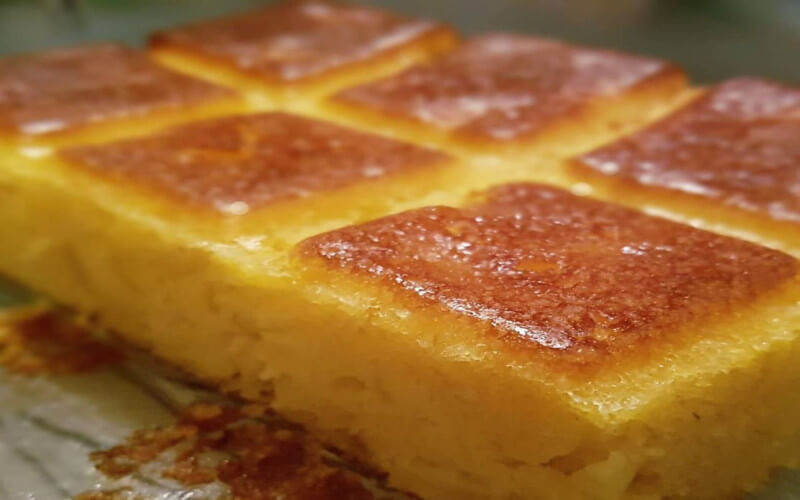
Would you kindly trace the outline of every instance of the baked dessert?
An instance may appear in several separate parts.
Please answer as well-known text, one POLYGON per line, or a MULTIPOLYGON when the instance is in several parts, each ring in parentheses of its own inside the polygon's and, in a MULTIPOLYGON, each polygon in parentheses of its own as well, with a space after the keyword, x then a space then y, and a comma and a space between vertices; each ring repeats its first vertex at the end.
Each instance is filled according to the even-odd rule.
POLYGON ((241 98, 234 92, 175 72, 154 63, 144 53, 118 44, 106 43, 18 56, 0 60, 0 144, 19 143, 53 144, 83 140, 93 136, 95 140, 108 139, 118 134, 130 135, 162 125, 218 114, 234 112, 243 106, 241 98), (115 128, 109 129, 104 126, 113 121, 115 128))
MULTIPOLYGON (((771 466, 796 465, 800 444, 798 388, 800 289, 797 261, 785 253, 542 185, 516 183, 480 190, 511 178, 540 179, 545 158, 559 167, 562 156, 608 140, 663 113, 697 91, 684 89, 684 74, 667 63, 521 36, 493 35, 471 39, 450 55, 439 55, 452 33, 436 23, 415 21, 359 7, 304 2, 197 27, 155 36, 151 54, 162 63, 229 86, 228 90, 168 71, 181 81, 144 78, 148 92, 112 92, 118 82, 137 81, 130 73, 113 71, 122 80, 65 98, 50 90, 18 94, 11 116, 27 116, 39 109, 68 124, 63 135, 38 137, 35 130, 14 129, 0 154, 0 271, 88 314, 123 338, 219 387, 269 404, 361 461, 387 472, 389 484, 434 499, 720 498, 762 482, 771 466), (386 89, 456 66, 438 87, 424 78, 423 93, 442 94, 441 106, 423 100, 421 109, 467 121, 437 136, 435 124, 402 124, 410 100, 386 89), (296 67, 316 68, 314 77, 278 80, 241 71, 237 57, 249 51, 278 57, 261 62, 277 75, 296 67), (339 86, 358 84, 431 56, 427 62, 380 81, 338 91, 339 86), (392 111, 372 119, 365 99, 392 111), (286 35, 303 41, 297 52, 286 51, 286 35), (352 28, 354 43, 337 37, 341 26, 352 28), (219 117, 222 103, 233 103, 236 114, 219 117), (185 49, 172 50, 167 40, 186 41, 185 49), (408 39, 408 26, 428 26, 408 39), (483 155, 503 157, 502 163, 483 162, 483 155), (504 139, 497 130, 517 130, 504 139)), ((21 70, 6 70, 6 81, 21 81, 17 72, 37 74, 49 65, 47 58, 21 70)), ((67 88, 81 89, 82 72, 70 70, 67 88)), ((148 67, 167 71, 145 58, 148 67)))
POLYGON ((14 243, 0 250, 4 271, 65 303, 102 316, 104 322, 165 357, 192 369, 198 376, 219 379, 232 376, 236 366, 229 366, 224 377, 204 365, 235 362, 218 351, 224 347, 206 335, 229 340, 233 324, 224 325, 202 313, 192 313, 198 321, 185 319, 186 308, 216 310, 217 293, 196 284, 239 288, 247 284, 225 277, 226 271, 252 273, 253 285, 284 296, 293 282, 284 265, 287 247, 311 234, 420 204, 458 174, 459 164, 446 155, 432 150, 285 113, 275 112, 220 117, 170 128, 126 140, 61 148, 52 153, 18 154, 0 168, 0 185, 9 186, 0 204, 3 220, 2 239, 14 243), (153 340, 153 335, 170 339, 168 348, 153 340), (174 360, 175 346, 183 353, 180 360, 174 360), (185 281, 178 278, 183 268, 185 281))
MULTIPOLYGON (((461 208, 429 207, 314 236, 295 249, 295 262, 311 303, 302 331, 321 332, 302 352, 338 359, 337 348, 356 353, 360 362, 347 364, 347 386, 353 391, 348 427, 357 428, 379 463, 391 463, 395 480, 433 498, 724 498, 763 479, 765 463, 792 465, 798 458, 800 403, 783 391, 798 384, 800 297, 800 265, 787 254, 540 185, 514 184, 494 188, 461 208), (382 431, 391 417, 392 433, 382 431)), ((257 357, 263 349, 242 349, 241 358, 257 357)), ((336 369, 315 383, 343 377, 336 369)), ((298 395, 313 390, 296 379, 298 395)))
POLYGON ((343 90, 324 102, 331 116, 349 117, 354 123, 368 124, 373 129, 386 128, 423 144, 430 141, 452 150, 494 155, 512 152, 518 162, 520 152, 559 154, 580 152, 633 128, 666 109, 685 87, 685 74, 677 67, 662 60, 567 44, 559 41, 519 35, 496 33, 471 38, 447 55, 427 65, 418 65, 384 79, 343 90))
POLYGON ((305 99, 330 93, 338 89, 381 76, 447 51, 456 44, 458 37, 452 29, 443 24, 427 20, 415 19, 366 6, 360 6, 325 0, 301 0, 285 2, 230 17, 167 30, 154 34, 150 41, 151 52, 162 61, 199 76, 249 89, 273 102, 296 98, 305 99))
POLYGON ((795 252, 800 252, 800 103, 800 89, 757 78, 739 78, 711 87, 679 110, 639 132, 581 156, 570 162, 570 169, 575 178, 590 182, 600 194, 641 207, 652 207, 683 218, 704 221, 718 229, 754 239, 795 252))
POLYGON ((432 190, 440 188, 460 171, 458 163, 445 154, 429 149, 341 127, 330 123, 281 112, 269 112, 220 117, 166 129, 153 134, 122 141, 60 149, 58 156, 65 175, 86 176, 88 181, 97 180, 147 199, 143 202, 156 206, 175 221, 185 215, 189 226, 210 226, 209 231, 217 235, 226 232, 240 238, 245 233, 256 234, 263 245, 282 247, 319 231, 398 210, 405 203, 416 203, 432 190))

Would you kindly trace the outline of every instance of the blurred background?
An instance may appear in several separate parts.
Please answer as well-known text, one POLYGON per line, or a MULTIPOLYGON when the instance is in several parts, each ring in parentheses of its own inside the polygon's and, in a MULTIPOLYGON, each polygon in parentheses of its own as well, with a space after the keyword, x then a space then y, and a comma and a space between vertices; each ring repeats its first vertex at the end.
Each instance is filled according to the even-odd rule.
MULTIPOLYGON (((594 45, 611 47, 663 57, 681 63, 698 82, 711 82, 736 75, 759 75, 800 84, 800 0, 370 0, 361 2, 391 8, 404 13, 441 19, 453 24, 467 34, 490 30, 504 30, 553 36, 594 45)), ((0 0, 0 55, 96 40, 109 39, 141 45, 148 31, 272 2, 260 0, 0 0)))

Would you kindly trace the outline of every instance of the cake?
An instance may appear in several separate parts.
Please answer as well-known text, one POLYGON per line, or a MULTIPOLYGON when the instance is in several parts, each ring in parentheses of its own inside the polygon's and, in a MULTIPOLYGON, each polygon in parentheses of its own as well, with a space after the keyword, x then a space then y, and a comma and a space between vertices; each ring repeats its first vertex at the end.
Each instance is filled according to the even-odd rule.
POLYGON ((349 117, 355 123, 368 123, 373 128, 386 128, 418 142, 432 141, 451 150, 488 155, 511 154, 517 162, 520 155, 529 153, 562 155, 582 151, 633 128, 668 108, 674 100, 683 95, 685 75, 678 67, 658 59, 578 46, 554 40, 504 33, 494 33, 473 37, 448 54, 426 65, 417 65, 383 79, 346 89, 323 101, 324 107, 331 115, 349 117))
POLYGON ((359 6, 331 1, 302 0, 282 3, 229 17, 166 30, 151 36, 150 46, 154 56, 173 66, 209 79, 254 91, 257 96, 272 102, 290 100, 294 98, 307 99, 328 94, 338 89, 385 75, 411 64, 421 62, 446 51, 456 44, 458 37, 452 29, 441 23, 407 17, 366 6, 359 6))
POLYGON ((800 252, 800 107, 800 89, 757 78, 739 78, 724 82, 703 91, 698 97, 668 116, 637 133, 601 147, 571 161, 569 167, 575 179, 589 182, 605 195, 642 207, 649 207, 684 218, 705 221, 718 229, 761 241, 795 252, 800 252))
POLYGON ((142 203, 156 206, 174 220, 185 216, 188 226, 206 226, 214 234, 226 233, 240 238, 251 233, 265 245, 278 246, 294 243, 305 235, 393 211, 437 188, 441 189, 460 170, 458 162, 442 152, 345 128, 331 123, 282 112, 264 112, 213 118, 162 130, 152 134, 115 142, 62 148, 57 156, 64 175, 109 182, 109 188, 122 191, 120 197, 135 193, 142 203))
MULTIPOLYGON (((306 0, 155 34, 147 52, 107 45, 55 51, 65 56, 27 55, 0 62, 0 272, 90 316, 122 339, 176 365, 203 382, 270 406, 368 467, 386 472, 388 485, 431 499, 584 499, 724 498, 759 485, 773 467, 799 465, 800 377, 800 267, 787 245, 770 248, 761 232, 747 241, 717 232, 716 215, 730 209, 748 213, 790 235, 794 183, 781 157, 793 158, 794 93, 776 84, 746 80, 709 89, 687 89, 682 71, 667 62, 521 35, 493 34, 458 42, 450 27, 364 7, 306 0), (737 95, 733 122, 722 110, 703 131, 691 125, 687 137, 727 143, 744 127, 754 135, 731 145, 743 179, 758 179, 763 190, 739 188, 719 174, 731 161, 724 148, 702 150, 705 161, 672 162, 669 155, 657 156, 658 179, 697 177, 721 188, 719 196, 659 196, 671 217, 698 200, 687 212, 708 230, 644 213, 649 192, 676 193, 675 183, 653 189, 640 173, 662 129, 677 130, 666 143, 678 158, 697 157, 681 138, 684 117, 722 91, 737 95), (624 177, 625 191, 609 190, 624 177)), ((721 232, 747 232, 754 227, 737 214, 721 232)))
POLYGON ((265 290, 276 305, 291 294, 292 280, 286 268, 287 248, 308 235, 421 204, 447 186, 460 170, 459 162, 437 151, 282 112, 263 112, 217 117, 163 129, 129 139, 79 145, 31 154, 26 150, 7 156, 0 172, 0 185, 6 187, 0 205, 3 215, 2 240, 16 243, 0 249, 3 271, 72 306, 102 317, 102 323, 134 336, 133 341, 205 378, 222 380, 233 376, 234 366, 227 367, 224 374, 216 373, 220 364, 234 362, 218 342, 197 333, 202 329, 226 345, 235 326, 220 324, 233 318, 213 303, 230 299, 224 289, 248 288, 249 279, 229 281, 225 269, 242 277, 249 274, 258 296, 265 290), (153 341, 152 334, 168 341, 169 348, 153 341), (185 317, 185 308, 196 309, 193 320, 185 317), (161 336, 162 328, 170 328, 170 334, 161 336), (175 348, 184 353, 175 361, 175 348))
POLYGON ((27 54, 0 60, 0 143, 54 144, 88 139, 94 135, 96 140, 113 138, 114 134, 134 134, 142 130, 150 130, 161 125, 213 115, 233 112, 242 106, 242 99, 234 92, 170 70, 155 63, 142 52, 118 44, 106 43, 50 51, 36 54, 27 54), (112 132, 103 126, 112 122, 116 125, 112 132))
MULTIPOLYGON (((418 485, 419 492, 432 498, 726 498, 742 487, 763 481, 763 463, 793 465, 798 457, 798 402, 784 391, 798 383, 800 286, 798 262, 786 254, 541 185, 514 184, 497 187, 461 207, 429 206, 309 238, 296 248, 294 261, 312 301, 303 331, 320 331, 350 351, 358 349, 359 362, 349 364, 353 411, 350 425, 364 433, 380 463, 392 463, 397 480, 418 485), (392 433, 381 432, 390 414, 393 422, 392 433)), ((336 347, 327 344, 318 353, 331 355, 336 347)), ((310 391, 298 381, 297 395, 310 391)))

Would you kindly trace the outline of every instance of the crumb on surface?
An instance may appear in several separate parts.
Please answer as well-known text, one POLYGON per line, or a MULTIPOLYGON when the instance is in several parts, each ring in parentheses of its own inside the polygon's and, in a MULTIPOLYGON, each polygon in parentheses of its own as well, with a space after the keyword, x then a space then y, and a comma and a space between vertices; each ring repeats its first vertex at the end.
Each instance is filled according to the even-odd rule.
MULTIPOLYGON (((366 500, 375 498, 355 473, 335 465, 327 459, 323 446, 298 429, 250 417, 238 408, 209 403, 196 403, 183 410, 174 425, 137 431, 121 445, 91 454, 91 458, 98 470, 110 477, 117 478, 137 472, 143 465, 167 458, 159 472, 163 478, 171 479, 187 487, 220 481, 229 488, 231 498, 253 500, 288 498, 304 500, 366 500)), ((81 500, 95 500, 94 496, 81 500)))
POLYGON ((85 318, 69 314, 52 306, 38 305, 16 308, 0 313, 0 364, 10 373, 27 375, 83 373, 99 370, 122 361, 123 357, 120 351, 93 334, 89 324, 85 318))

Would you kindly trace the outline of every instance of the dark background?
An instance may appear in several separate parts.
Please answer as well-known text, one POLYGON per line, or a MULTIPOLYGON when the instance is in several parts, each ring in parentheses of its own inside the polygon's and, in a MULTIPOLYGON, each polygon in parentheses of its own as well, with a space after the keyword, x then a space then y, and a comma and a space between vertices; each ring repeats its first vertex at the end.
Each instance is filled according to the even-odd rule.
MULTIPOLYGON (((682 64, 698 82, 707 82, 740 75, 762 75, 787 82, 800 83, 800 0, 459 0, 374 0, 364 2, 387 7, 401 12, 445 20, 468 34, 491 30, 505 30, 554 36, 595 45, 612 47, 664 57, 682 64)), ((22 52, 92 40, 111 39, 140 44, 148 31, 269 2, 254 0, 0 0, 0 54, 22 52)))

